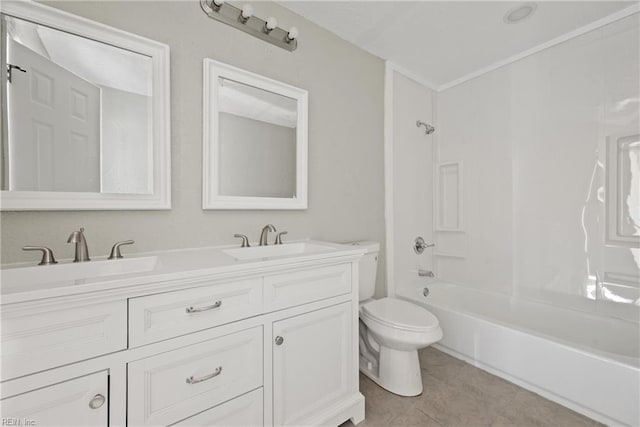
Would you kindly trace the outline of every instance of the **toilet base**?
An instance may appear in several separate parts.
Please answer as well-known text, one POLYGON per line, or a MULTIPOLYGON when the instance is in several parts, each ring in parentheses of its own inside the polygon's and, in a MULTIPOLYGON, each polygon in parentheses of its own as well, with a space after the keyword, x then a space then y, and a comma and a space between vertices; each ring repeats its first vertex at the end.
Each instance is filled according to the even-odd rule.
POLYGON ((381 347, 376 359, 379 360, 370 360, 364 355, 360 354, 360 371, 381 387, 395 394, 408 397, 420 395, 423 390, 421 373, 417 350, 407 351, 394 350, 389 348, 381 347))

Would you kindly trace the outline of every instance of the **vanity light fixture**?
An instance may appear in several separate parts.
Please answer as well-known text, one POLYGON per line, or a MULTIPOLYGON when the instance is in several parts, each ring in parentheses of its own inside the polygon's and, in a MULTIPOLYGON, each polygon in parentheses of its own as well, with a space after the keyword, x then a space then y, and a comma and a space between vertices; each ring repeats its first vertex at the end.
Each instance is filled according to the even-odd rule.
POLYGON ((267 34, 269 33, 276 28, 277 28, 277 22, 276 18, 272 17, 270 17, 265 21, 264 30, 267 34))
POLYGON ((236 28, 263 40, 289 51, 293 51, 297 48, 299 32, 296 27, 291 27, 288 31, 278 27, 278 23, 276 17, 269 17, 265 21, 253 15, 253 6, 246 4, 239 8, 223 0, 200 0, 200 6, 207 16, 211 18, 236 28))
POLYGON ((297 28, 292 26, 285 37, 285 42, 287 43, 291 43, 297 39, 299 34, 299 32, 297 28))
POLYGON ((241 23, 245 24, 253 14, 253 8, 251 5, 245 4, 242 8, 240 14, 238 18, 239 19, 241 23))

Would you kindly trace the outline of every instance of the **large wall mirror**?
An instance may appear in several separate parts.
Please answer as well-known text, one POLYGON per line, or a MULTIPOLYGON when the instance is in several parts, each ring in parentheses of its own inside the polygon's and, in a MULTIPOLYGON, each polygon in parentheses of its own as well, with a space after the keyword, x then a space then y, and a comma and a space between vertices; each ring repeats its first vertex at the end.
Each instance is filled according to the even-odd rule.
POLYGON ((204 59, 203 209, 307 209, 307 114, 308 96, 307 91, 209 59, 204 59))
POLYGON ((5 1, 1 5, 2 44, 2 114, 2 144, 0 150, 1 209, 6 210, 149 209, 170 209, 169 46, 35 3, 22 1, 5 1))

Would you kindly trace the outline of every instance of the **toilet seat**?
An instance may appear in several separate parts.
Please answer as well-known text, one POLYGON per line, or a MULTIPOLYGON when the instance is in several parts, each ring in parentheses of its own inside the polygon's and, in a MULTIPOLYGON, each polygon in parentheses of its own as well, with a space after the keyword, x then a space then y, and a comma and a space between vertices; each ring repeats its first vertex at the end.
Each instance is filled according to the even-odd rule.
POLYGON ((439 329, 439 322, 437 318, 424 308, 409 302, 394 298, 387 297, 372 301, 362 306, 362 316, 380 324, 404 331, 419 332, 433 332, 439 329))

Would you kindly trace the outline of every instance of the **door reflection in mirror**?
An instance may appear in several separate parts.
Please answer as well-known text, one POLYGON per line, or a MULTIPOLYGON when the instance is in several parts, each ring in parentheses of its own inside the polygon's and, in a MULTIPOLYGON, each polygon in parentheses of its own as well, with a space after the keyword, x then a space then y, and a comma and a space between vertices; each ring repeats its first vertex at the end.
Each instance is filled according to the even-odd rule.
POLYGON ((5 78, 7 114, 3 121, 7 127, 2 147, 3 182, 2 189, 12 191, 35 191, 148 194, 153 192, 152 97, 152 61, 148 56, 13 17, 2 15, 6 44, 4 63, 9 66, 20 67, 25 73, 12 68, 11 78, 5 78))

